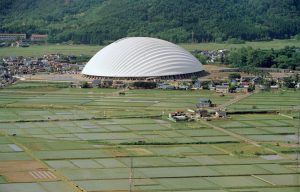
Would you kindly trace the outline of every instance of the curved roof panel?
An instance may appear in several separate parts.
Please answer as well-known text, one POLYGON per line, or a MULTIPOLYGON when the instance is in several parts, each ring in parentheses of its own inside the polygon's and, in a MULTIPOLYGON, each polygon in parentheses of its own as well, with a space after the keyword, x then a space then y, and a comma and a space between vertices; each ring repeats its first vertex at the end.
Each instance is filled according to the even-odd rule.
POLYGON ((94 55, 86 65, 82 72, 85 75, 105 77, 154 77, 176 75, 198 72, 203 70, 202 64, 192 55, 188 52, 175 44, 159 39, 146 37, 127 37, 119 40, 107 46, 94 55))

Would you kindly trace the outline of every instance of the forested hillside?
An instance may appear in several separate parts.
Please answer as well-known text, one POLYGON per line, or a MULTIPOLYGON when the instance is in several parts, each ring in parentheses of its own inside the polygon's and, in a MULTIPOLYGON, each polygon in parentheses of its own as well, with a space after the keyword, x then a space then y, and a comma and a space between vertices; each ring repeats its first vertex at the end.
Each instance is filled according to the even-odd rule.
POLYGON ((78 43, 86 43, 99 44, 104 42, 118 39, 127 36, 150 36, 162 38, 174 42, 186 42, 195 41, 199 42, 218 41, 222 41, 234 38, 245 40, 266 40, 276 38, 287 38, 300 33, 300 0, 0 0, 0 32, 15 32, 31 34, 36 33, 49 34, 51 42, 59 42, 71 40, 78 43))

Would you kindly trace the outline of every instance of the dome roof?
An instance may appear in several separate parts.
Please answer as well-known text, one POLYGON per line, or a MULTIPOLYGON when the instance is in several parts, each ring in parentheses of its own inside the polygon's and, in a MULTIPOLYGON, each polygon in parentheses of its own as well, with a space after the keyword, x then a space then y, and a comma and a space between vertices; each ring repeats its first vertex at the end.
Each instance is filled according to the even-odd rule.
POLYGON ((192 55, 182 48, 172 43, 160 39, 144 37, 129 37, 118 40, 102 49, 91 58, 84 68, 82 72, 85 75, 103 77, 138 77, 156 77, 178 75, 196 73, 203 70, 202 64, 192 55))

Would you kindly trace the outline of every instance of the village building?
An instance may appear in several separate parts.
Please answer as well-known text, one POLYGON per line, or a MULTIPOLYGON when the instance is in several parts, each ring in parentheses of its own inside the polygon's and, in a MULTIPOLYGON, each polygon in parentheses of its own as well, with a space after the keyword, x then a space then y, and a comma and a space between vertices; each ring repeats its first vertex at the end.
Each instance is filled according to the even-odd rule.
POLYGON ((200 109, 196 111, 196 116, 199 117, 209 117, 210 116, 208 110, 202 109, 200 109))
POLYGON ((108 88, 112 86, 113 84, 113 80, 107 79, 103 80, 101 82, 101 87, 104 88, 108 88))
POLYGON ((20 34, 10 33, 12 34, 8 33, 0 33, 0 40, 5 41, 14 41, 18 39, 18 37, 21 41, 22 40, 26 39, 26 34, 20 34))
POLYGON ((48 39, 48 35, 36 34, 32 34, 30 40, 33 41, 44 41, 48 39))
POLYGON ((248 93, 248 87, 237 87, 235 90, 236 93, 248 93))
POLYGON ((273 89, 279 89, 281 87, 277 84, 275 85, 271 85, 270 88, 273 89))
POLYGON ((191 89, 195 89, 196 90, 201 89, 201 82, 198 80, 193 84, 191 89))
POLYGON ((210 99, 206 98, 200 98, 197 104, 196 103, 197 108, 210 107, 212 106, 212 101, 210 99))
POLYGON ((223 94, 228 93, 229 93, 229 86, 227 85, 217 85, 216 88, 216 92, 219 93, 225 93, 223 94))
POLYGON ((159 83, 161 84, 157 84, 157 88, 159 89, 168 90, 174 90, 177 88, 174 86, 169 84, 163 83, 159 83))
POLYGON ((188 118, 186 114, 182 111, 178 111, 176 112, 170 113, 169 115, 169 119, 176 122, 179 121, 184 121, 188 120, 188 118))
POLYGON ((93 88, 97 88, 101 86, 101 80, 100 79, 97 79, 93 80, 91 85, 93 88))
POLYGON ((215 112, 215 116, 218 118, 226 118, 227 117, 227 113, 224 111, 219 110, 215 112))

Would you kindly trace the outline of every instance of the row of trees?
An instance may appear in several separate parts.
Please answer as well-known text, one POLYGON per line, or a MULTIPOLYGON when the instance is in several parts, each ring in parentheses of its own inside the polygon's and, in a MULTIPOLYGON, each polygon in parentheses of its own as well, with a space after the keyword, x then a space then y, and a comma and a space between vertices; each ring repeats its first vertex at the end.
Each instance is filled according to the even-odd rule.
POLYGON ((267 40, 275 38, 288 38, 300 33, 300 0, 209 0, 205 1, 201 0, 175 0, 171 1, 153 0, 74 0, 70 1, 54 0, 0 0, 0 32, 9 32, 44 33, 49 34, 49 42, 58 42, 71 40, 80 43, 101 44, 108 40, 115 40, 127 36, 151 36, 160 38, 175 42, 202 42, 213 41, 220 42, 228 40, 235 43, 241 43, 245 40, 267 40))
POLYGON ((277 50, 272 49, 268 50, 254 49, 251 47, 244 47, 239 49, 231 50, 229 57, 229 61, 233 66, 238 68, 242 68, 246 70, 250 70, 255 67, 270 68, 279 68, 295 70, 296 69, 300 69, 300 48, 287 46, 285 48, 277 50))

